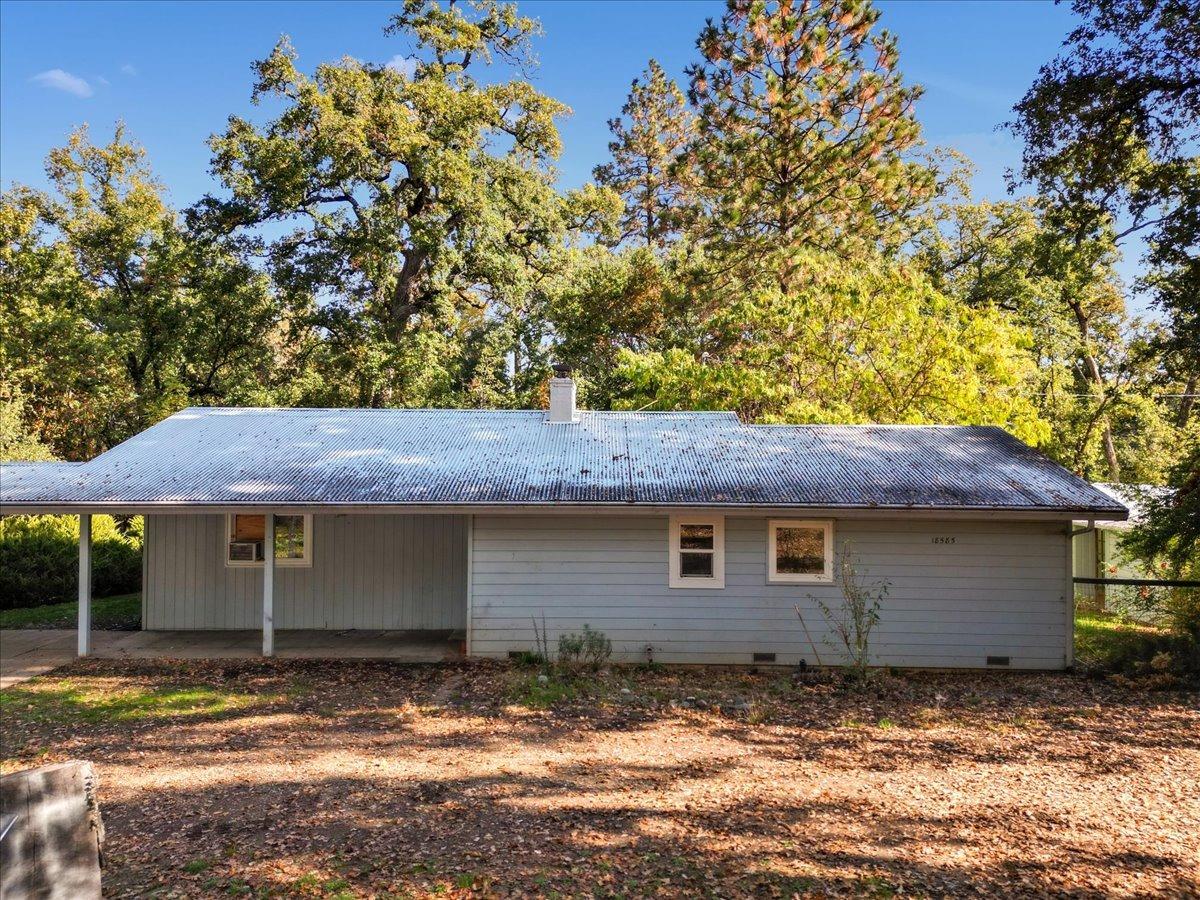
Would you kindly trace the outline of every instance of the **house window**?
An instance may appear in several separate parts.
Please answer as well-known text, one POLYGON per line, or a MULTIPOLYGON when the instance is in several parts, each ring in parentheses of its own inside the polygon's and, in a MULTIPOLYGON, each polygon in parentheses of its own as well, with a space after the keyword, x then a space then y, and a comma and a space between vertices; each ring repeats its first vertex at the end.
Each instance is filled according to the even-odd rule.
MULTIPOLYGON (((235 567, 242 566, 259 567, 263 565, 265 550, 265 516, 261 514, 232 514, 227 517, 226 565, 235 567)), ((274 551, 277 566, 311 566, 312 515, 276 515, 274 551)))
POLYGON ((670 521, 670 540, 669 547, 670 563, 669 586, 673 588, 724 588, 724 518, 720 516, 673 516, 670 521))
POLYGON ((768 524, 768 578, 769 582, 793 583, 831 582, 833 578, 832 572, 833 524, 831 520, 771 520, 768 524))

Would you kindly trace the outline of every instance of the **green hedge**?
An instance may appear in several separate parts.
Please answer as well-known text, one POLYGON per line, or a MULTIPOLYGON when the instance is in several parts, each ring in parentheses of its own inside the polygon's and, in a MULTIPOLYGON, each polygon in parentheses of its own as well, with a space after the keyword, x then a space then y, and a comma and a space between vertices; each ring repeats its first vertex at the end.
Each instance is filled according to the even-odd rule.
MULTIPOLYGON (((0 518, 0 609, 27 607, 76 599, 78 587, 78 516, 8 516, 0 518)), ((93 595, 99 597, 136 592, 141 588, 142 522, 140 517, 133 519, 127 535, 121 535, 111 516, 92 516, 93 555, 93 595)))

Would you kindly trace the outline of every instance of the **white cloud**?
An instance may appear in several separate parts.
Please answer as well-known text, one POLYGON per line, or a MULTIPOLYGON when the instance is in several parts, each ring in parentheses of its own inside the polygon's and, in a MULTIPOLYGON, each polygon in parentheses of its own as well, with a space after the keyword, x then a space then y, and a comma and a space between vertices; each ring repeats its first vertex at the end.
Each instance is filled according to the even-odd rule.
POLYGON ((412 78, 416 70, 417 63, 416 59, 397 54, 390 59, 385 65, 389 68, 401 74, 407 78, 412 78))
POLYGON ((106 87, 110 86, 111 82, 105 77, 100 75, 93 76, 95 82, 102 87, 106 87))
POLYGON ((45 87, 63 91, 84 98, 92 96, 94 92, 90 84, 84 79, 69 73, 61 69, 56 68, 39 73, 31 78, 30 80, 45 87))
POLYGON ((129 63, 121 65, 120 70, 121 73, 127 76, 134 77, 138 75, 138 71, 136 67, 129 63))

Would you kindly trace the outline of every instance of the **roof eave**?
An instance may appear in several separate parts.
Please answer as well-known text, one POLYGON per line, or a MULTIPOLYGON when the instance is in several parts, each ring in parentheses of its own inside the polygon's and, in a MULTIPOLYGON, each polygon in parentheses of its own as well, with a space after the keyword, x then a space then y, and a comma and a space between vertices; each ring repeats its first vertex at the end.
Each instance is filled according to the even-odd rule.
POLYGON ((446 502, 430 503, 339 503, 238 501, 232 502, 169 502, 100 501, 96 502, 13 502, 0 505, 0 515, 65 514, 221 514, 237 511, 256 512, 269 510, 323 514, 414 514, 594 513, 599 514, 665 514, 683 509, 770 514, 834 514, 846 518, 873 518, 970 519, 984 516, 1009 520, 1087 520, 1118 522, 1128 519, 1127 509, 1031 506, 954 506, 786 504, 696 502, 692 503, 587 502, 571 501, 505 503, 446 502))

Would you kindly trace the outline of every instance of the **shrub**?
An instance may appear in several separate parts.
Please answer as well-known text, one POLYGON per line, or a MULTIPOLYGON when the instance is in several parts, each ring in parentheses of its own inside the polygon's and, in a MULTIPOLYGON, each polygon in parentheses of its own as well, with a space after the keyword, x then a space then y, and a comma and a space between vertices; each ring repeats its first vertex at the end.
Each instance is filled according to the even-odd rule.
MULTIPOLYGON (((891 587, 886 581, 870 586, 863 584, 855 565, 851 544, 848 540, 843 546, 840 563, 842 603, 833 608, 817 596, 809 595, 823 614, 829 629, 841 645, 847 665, 856 680, 866 680, 871 662, 870 635, 880 618, 879 611, 891 587)), ((800 607, 796 605, 795 610, 807 634, 808 630, 800 607)))
POLYGON ((581 664, 598 668, 612 656, 612 642, 601 632, 590 629, 590 625, 584 624, 582 634, 565 634, 560 636, 558 651, 558 661, 570 665, 581 664))
MULTIPOLYGON (((78 591, 78 518, 74 516, 0 516, 0 609, 36 606, 75 599, 78 591)), ((142 527, 140 518, 134 519, 126 534, 121 534, 111 516, 92 516, 92 552, 93 594, 98 597, 139 591, 141 584, 142 527)))
POLYGON ((1176 634, 1190 638, 1194 644, 1200 645, 1200 588, 1177 587, 1168 590, 1162 604, 1162 610, 1167 624, 1176 634))
POLYGON ((1190 634, 1161 627, 1142 625, 1108 615, 1085 613, 1077 616, 1075 628, 1077 665, 1085 671, 1141 678, 1154 674, 1167 675, 1193 680, 1200 676, 1200 644, 1190 634))

